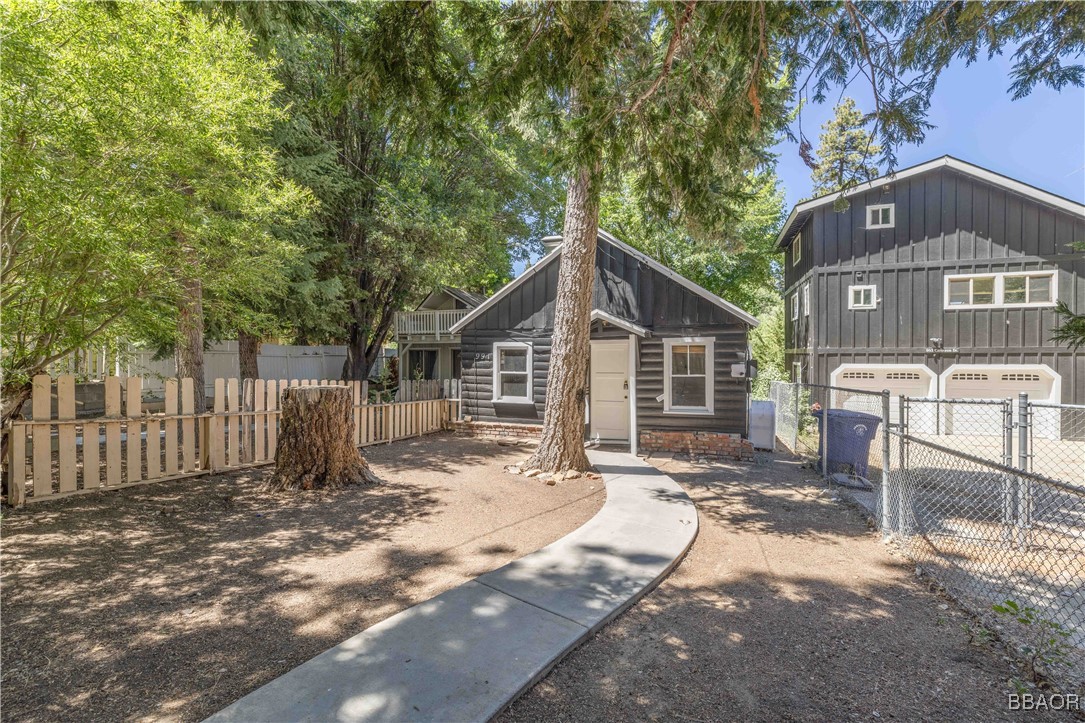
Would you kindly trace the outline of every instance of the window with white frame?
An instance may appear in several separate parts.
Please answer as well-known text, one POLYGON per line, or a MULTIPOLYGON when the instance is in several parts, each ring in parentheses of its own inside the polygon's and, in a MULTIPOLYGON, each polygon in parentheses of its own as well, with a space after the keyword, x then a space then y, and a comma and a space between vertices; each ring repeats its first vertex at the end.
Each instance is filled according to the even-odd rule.
POLYGON ((681 414, 711 414, 714 410, 713 379, 714 340, 710 338, 688 337, 664 339, 664 412, 681 414))
POLYGON ((791 295, 791 320, 797 321, 799 317, 799 295, 797 292, 791 295))
POLYGON ((1055 305, 1057 296, 1057 271, 1051 270, 1039 272, 1015 272, 949 275, 945 277, 944 308, 948 310, 988 308, 1042 307, 1055 305))
POLYGON ((801 230, 796 236, 792 245, 793 265, 798 265, 802 257, 802 251, 803 233, 801 230))
POLYGON ((802 300, 803 312, 805 316, 810 316, 810 284, 808 283, 803 286, 802 293, 802 300))
POLYGON ((796 361, 792 363, 792 382, 797 384, 802 383, 802 366, 801 362, 796 361))
POLYGON ((866 207, 866 211, 867 229, 893 228, 895 224, 895 204, 882 204, 878 205, 870 205, 866 207))
POLYGON ((515 342, 500 342, 494 344, 493 381, 493 401, 529 403, 533 402, 532 385, 532 347, 526 344, 515 342))
POLYGON ((857 285, 848 287, 848 308, 852 310, 860 310, 875 309, 877 305, 876 290, 876 286, 872 285, 857 285))

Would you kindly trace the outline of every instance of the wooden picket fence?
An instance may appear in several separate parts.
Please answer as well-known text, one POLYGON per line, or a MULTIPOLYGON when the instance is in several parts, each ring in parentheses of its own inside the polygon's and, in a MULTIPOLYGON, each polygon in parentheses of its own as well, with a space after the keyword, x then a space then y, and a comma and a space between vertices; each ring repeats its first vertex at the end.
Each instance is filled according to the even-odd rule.
POLYGON ((215 379, 213 411, 200 413, 195 410, 193 379, 165 380, 164 413, 146 414, 142 411, 142 378, 107 377, 104 381, 105 416, 83 420, 76 417, 75 376, 34 377, 30 420, 15 420, 11 425, 8 501, 12 506, 153 482, 197 476, 273 463, 277 444, 282 390, 287 387, 334 384, 352 387, 355 443, 360 447, 438 432, 451 420, 454 410, 447 399, 377 404, 369 404, 366 383, 311 380, 215 379))

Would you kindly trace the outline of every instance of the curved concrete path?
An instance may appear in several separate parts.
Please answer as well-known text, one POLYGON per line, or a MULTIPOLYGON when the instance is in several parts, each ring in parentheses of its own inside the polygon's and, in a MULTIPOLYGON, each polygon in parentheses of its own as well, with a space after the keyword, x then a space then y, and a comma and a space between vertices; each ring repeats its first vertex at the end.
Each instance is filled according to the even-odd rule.
POLYGON ((550 670, 565 654, 655 586, 677 564, 697 535, 697 519, 694 504, 677 483, 640 459, 625 453, 589 451, 589 458, 602 474, 608 491, 605 505, 589 522, 549 546, 401 612, 312 659, 210 717, 211 721, 485 721, 498 713, 550 670))

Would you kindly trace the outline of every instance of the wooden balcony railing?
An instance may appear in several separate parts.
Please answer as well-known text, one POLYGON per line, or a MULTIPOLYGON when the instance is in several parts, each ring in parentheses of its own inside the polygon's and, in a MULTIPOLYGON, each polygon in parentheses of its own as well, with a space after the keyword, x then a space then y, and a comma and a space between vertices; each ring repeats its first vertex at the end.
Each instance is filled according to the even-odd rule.
POLYGON ((431 335, 439 339, 443 336, 451 337, 450 327, 468 314, 470 310, 462 309, 460 310, 426 310, 407 312, 398 312, 394 320, 396 336, 419 335, 431 335))

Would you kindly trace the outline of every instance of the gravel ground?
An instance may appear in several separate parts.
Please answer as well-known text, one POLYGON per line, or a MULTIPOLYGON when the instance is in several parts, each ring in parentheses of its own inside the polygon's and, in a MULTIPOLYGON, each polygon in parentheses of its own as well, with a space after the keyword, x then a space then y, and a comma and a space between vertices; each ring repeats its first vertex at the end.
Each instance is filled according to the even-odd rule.
POLYGON ((580 647, 500 717, 501 722, 550 720, 807 721, 852 720, 965 721, 1066 720, 1068 713, 1012 713, 1007 710, 1008 679, 1021 674, 1000 651, 972 643, 964 626, 971 620, 914 578, 913 567, 891 553, 854 509, 834 500, 819 482, 808 482, 796 463, 779 459, 760 466, 653 459, 652 463, 681 483, 698 505, 700 532, 687 557, 662 585, 580 647))
POLYGON ((605 500, 601 482, 582 479, 549 486, 502 473, 502 465, 521 461, 526 449, 443 435, 367 448, 365 454, 384 484, 290 497, 260 492, 260 484, 271 469, 163 483, 47 503, 4 514, 2 569, 2 720, 199 720, 322 651, 401 610, 543 546, 583 524, 605 500))

